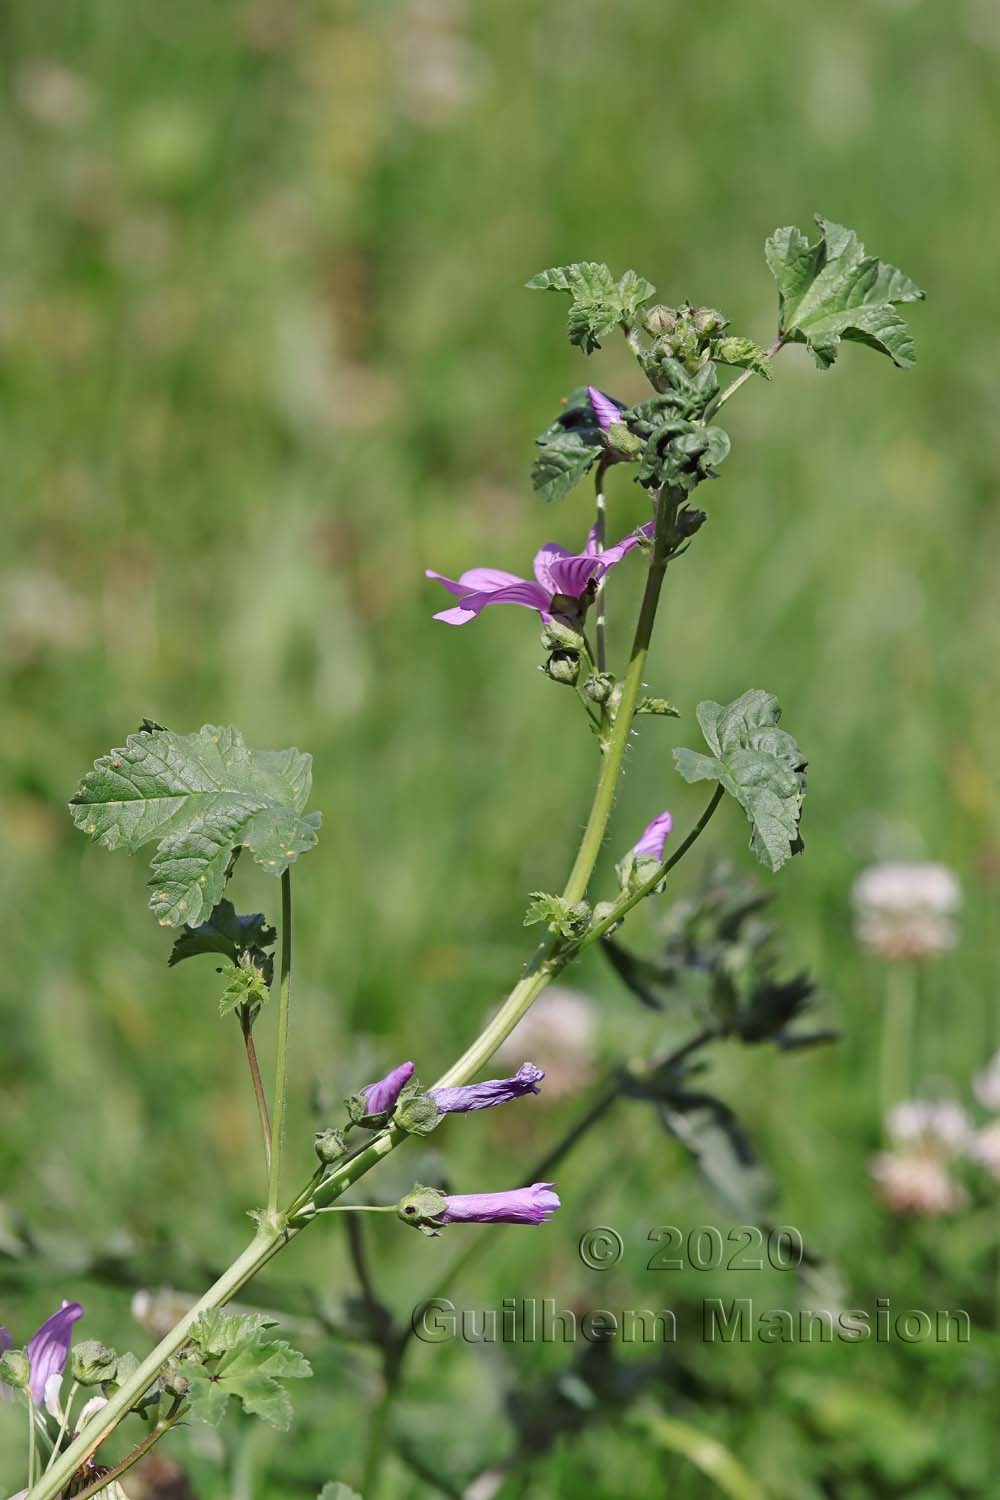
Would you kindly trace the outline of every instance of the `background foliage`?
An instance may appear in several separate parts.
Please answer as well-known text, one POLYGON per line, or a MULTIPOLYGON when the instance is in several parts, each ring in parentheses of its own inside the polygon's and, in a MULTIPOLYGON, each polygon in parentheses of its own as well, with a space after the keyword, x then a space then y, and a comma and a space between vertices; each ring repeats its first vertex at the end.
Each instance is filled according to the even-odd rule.
MULTIPOLYGON (((18 0, 4 8, 0 348, 6 526, 0 599, 6 727, 0 759, 6 945, 0 1061, 0 1257, 4 1321, 29 1332, 62 1294, 87 1303, 87 1333, 134 1344, 129 1286, 171 1280, 192 1290, 244 1233, 240 1214, 260 1197, 254 1119, 234 1022, 221 1025, 205 965, 166 970, 168 942, 146 912, 142 862, 106 858, 75 833, 63 805, 85 767, 145 714, 180 730, 235 721, 254 745, 310 749, 325 836, 298 879, 298 988, 291 1129, 306 1158, 318 1107, 410 1054, 430 1078, 470 1036, 522 961, 525 892, 558 885, 589 794, 594 750, 571 703, 535 672, 538 640, 528 618, 496 611, 459 635, 431 622, 440 595, 421 575, 487 562, 521 571, 545 533, 576 547, 587 529, 582 495, 550 510, 529 496, 532 439, 585 370, 563 335, 564 307, 520 290, 538 268, 585 257, 650 275, 662 297, 722 304, 738 328, 768 342, 775 312, 764 235, 821 209, 917 278, 932 298, 912 313, 920 363, 905 376, 850 345, 826 374, 799 348, 725 413, 735 445, 690 558, 671 571, 651 684, 681 707, 684 721, 644 721, 606 866, 666 802, 682 827, 705 800, 672 772, 670 746, 693 743, 693 703, 759 686, 775 691, 811 761, 805 854, 777 877, 794 960, 822 974, 842 1043, 795 1059, 735 1048, 718 1055, 711 1078, 755 1132, 782 1183, 781 1217, 839 1263, 860 1305, 970 1306, 980 1323, 971 1348, 679 1348, 667 1359, 662 1404, 725 1441, 770 1495, 985 1495, 996 1471, 993 1271, 981 1219, 898 1229, 871 1200, 866 1163, 878 1140, 877 1049, 883 977, 851 941, 850 879, 873 856, 927 854, 960 870, 967 898, 960 950, 926 975, 921 1075, 966 1082, 997 1042, 998 720, 995 705, 998 428, 991 418, 998 313, 995 91, 1000 24, 986 0, 878 0, 830 8, 662 3, 222 0, 165 7, 18 0), (23 1210, 40 1254, 24 1258, 23 1210)), ((693 1288, 643 1272, 651 1224, 725 1222, 651 1118, 623 1110, 559 1178, 567 1209, 538 1236, 505 1231, 462 1286, 472 1307, 515 1293, 614 1307, 736 1294, 784 1306, 782 1278, 702 1277, 693 1288), (593 1222, 618 1226, 629 1253, 603 1278, 577 1262, 576 1239, 593 1222)), ((257 1496, 313 1493, 328 1476, 349 1478, 375 1371, 366 1354, 317 1337, 300 1339, 319 1376, 298 1396, 299 1438, 220 1455, 201 1435, 170 1440, 206 1495, 243 1492, 219 1462, 258 1468, 257 1496)), ((469 1473, 510 1450, 502 1402, 566 1363, 565 1350, 420 1349, 405 1426, 447 1473, 469 1473)), ((611 1430, 595 1420, 545 1459, 537 1494, 641 1494, 702 1495, 704 1481, 644 1428, 611 1430)), ((543 1096, 528 1107, 446 1128, 456 1188, 511 1184, 574 1106, 543 1096)), ((350 1284, 340 1235, 308 1235, 258 1291, 313 1313, 350 1284)), ((389 1223, 373 1230, 388 1298, 405 1309, 438 1275, 442 1249, 389 1223)), ((611 1057, 662 1033, 590 955, 573 979, 600 999, 600 1048, 611 1057)), ((626 352, 609 345, 585 369, 626 401, 642 394, 626 352)), ((705 841, 750 866, 741 816, 729 806, 705 841)), ((612 494, 614 535, 645 518, 645 494, 623 480, 612 494)), ((276 886, 249 866, 238 875, 244 908, 276 913, 276 886)), ((391 1494, 426 1493, 401 1467, 390 1469, 391 1494)), ((12 1468, 15 1437, 0 1414, 0 1459, 12 1468)), ((416 1150, 381 1177, 413 1181, 416 1150)))

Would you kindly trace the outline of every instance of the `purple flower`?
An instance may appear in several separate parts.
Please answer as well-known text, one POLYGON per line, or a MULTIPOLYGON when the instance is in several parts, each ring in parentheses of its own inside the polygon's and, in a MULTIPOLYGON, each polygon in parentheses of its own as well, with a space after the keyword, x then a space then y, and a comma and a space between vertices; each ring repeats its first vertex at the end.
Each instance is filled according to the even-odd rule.
MULTIPOLYGON (((61 1309, 44 1322, 28 1343, 27 1350, 30 1368, 29 1389, 33 1404, 41 1405, 44 1399, 46 1383, 54 1376, 61 1376, 67 1359, 72 1337, 72 1325, 85 1314, 81 1304, 63 1301, 61 1309)), ((6 1328, 0 1327, 0 1354, 13 1347, 12 1337, 6 1328)), ((9 1396, 11 1388, 0 1385, 0 1395, 9 1396)))
POLYGON ((519 1069, 516 1075, 510 1078, 489 1080, 468 1086, 436 1089, 430 1091, 439 1113, 466 1112, 478 1110, 505 1103, 528 1094, 536 1094, 540 1092, 537 1086, 544 1076, 544 1071, 527 1061, 519 1069))
POLYGON ((492 1193, 444 1196, 444 1207, 439 1216, 440 1223, 469 1222, 487 1222, 537 1225, 550 1219, 561 1203, 551 1183, 537 1183, 529 1187, 492 1193))
POLYGON ((665 843, 672 830, 672 817, 670 811, 664 811, 651 821, 634 847, 632 853, 638 857, 652 857, 661 863, 663 860, 665 843))
POLYGON ((498 569, 476 568, 464 572, 458 580, 451 580, 432 570, 426 570, 426 576, 439 580, 460 601, 459 606, 437 613, 434 618, 453 625, 463 625, 480 614, 487 605, 504 603, 515 604, 535 610, 546 620, 553 612, 556 595, 580 600, 592 582, 597 582, 639 544, 640 537, 652 538, 655 523, 648 523, 633 534, 599 553, 593 529, 589 535, 584 553, 572 554, 554 542, 548 542, 536 555, 533 563, 535 582, 498 569))
POLYGON ((610 398, 593 386, 588 386, 588 396, 599 425, 603 432, 607 432, 612 423, 618 423, 622 421, 622 412, 616 403, 610 398))
POLYGON ((406 1061, 395 1068, 380 1080, 367 1086, 360 1091, 364 1099, 366 1115, 373 1116, 391 1112, 402 1090, 414 1073, 414 1062, 406 1061))

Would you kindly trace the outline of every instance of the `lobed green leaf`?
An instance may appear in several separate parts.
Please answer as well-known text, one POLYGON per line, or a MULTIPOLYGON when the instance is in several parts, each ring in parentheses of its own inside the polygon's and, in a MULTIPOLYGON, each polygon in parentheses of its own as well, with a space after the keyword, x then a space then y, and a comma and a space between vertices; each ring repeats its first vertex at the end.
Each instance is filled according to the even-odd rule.
POLYGON ((709 700, 698 705, 697 718, 713 756, 682 748, 674 750, 675 765, 687 782, 718 781, 742 806, 752 826, 751 846, 760 861, 775 872, 802 847, 799 825, 806 787, 804 758, 794 738, 778 726, 782 710, 773 695, 752 689, 726 707, 709 700))
POLYGON ((221 1420, 231 1398, 239 1399, 245 1412, 256 1415, 284 1431, 290 1426, 292 1415, 291 1399, 280 1381, 310 1377, 313 1370, 303 1355, 281 1340, 270 1340, 264 1337, 275 1321, 261 1314, 239 1316, 212 1309, 199 1317, 192 1330, 191 1341, 201 1362, 184 1363, 184 1375, 188 1381, 190 1409, 192 1416, 215 1425, 221 1420))
POLYGON ((779 333, 785 341, 803 342, 809 347, 821 369, 831 366, 842 339, 863 343, 889 356, 898 367, 907 368, 915 363, 915 349, 911 334, 895 303, 922 300, 925 294, 910 277, 895 267, 865 254, 864 246, 853 231, 817 215, 821 235, 813 244, 795 226, 778 229, 766 242, 765 255, 779 290, 779 333))
POLYGON ((97 760, 70 804, 75 825, 108 849, 124 848, 132 854, 151 841, 158 845, 153 856, 150 907, 164 926, 195 925, 220 902, 235 850, 246 846, 257 863, 274 875, 280 874, 302 853, 316 845, 320 815, 303 813, 311 785, 311 757, 297 750, 253 751, 236 728, 208 725, 188 736, 157 728, 130 736, 124 746, 97 760))
POLYGON ((631 327, 636 320, 639 310, 655 293, 655 286, 629 269, 617 281, 605 263, 581 262, 547 269, 526 282, 528 289, 553 290, 568 293, 572 299, 568 319, 569 342, 581 347, 587 355, 600 347, 600 340, 618 326, 631 327))

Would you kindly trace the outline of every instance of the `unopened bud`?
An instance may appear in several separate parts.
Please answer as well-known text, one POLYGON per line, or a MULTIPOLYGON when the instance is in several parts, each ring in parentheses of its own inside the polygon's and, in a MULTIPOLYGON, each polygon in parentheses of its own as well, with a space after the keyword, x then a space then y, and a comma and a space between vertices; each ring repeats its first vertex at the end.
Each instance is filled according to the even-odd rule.
POLYGON ((30 1377, 30 1361, 26 1351, 18 1349, 10 1349, 0 1357, 0 1382, 20 1390, 24 1390, 28 1388, 30 1377))
POLYGON ((190 1382, 175 1363, 171 1363, 165 1369, 161 1377, 161 1383, 167 1394, 176 1397, 183 1397, 187 1395, 190 1389, 190 1382))
POLYGON ((70 1372, 73 1380, 84 1386, 96 1385, 113 1378, 117 1366, 118 1358, 117 1352, 97 1340, 85 1340, 73 1347, 70 1358, 70 1372))
POLYGON ((314 1148, 321 1163, 325 1165, 331 1165, 337 1162, 346 1154, 347 1147, 343 1132, 332 1128, 315 1133, 314 1148))
POLYGON ((578 680, 580 671, 580 659, 577 652, 569 650, 559 650, 552 653, 542 670, 554 681, 566 685, 575 685, 578 680))
POLYGON ((608 701, 614 688, 615 682, 613 676, 608 673, 595 673, 588 677, 583 687, 584 694, 596 703, 604 704, 608 701))
POLYGON ((644 327, 652 335, 657 337, 672 332, 677 323, 677 314, 676 310, 657 303, 647 311, 643 320, 644 327))
POLYGON ((694 535, 703 525, 707 519, 707 515, 705 511, 688 506, 684 506, 677 513, 675 520, 675 529, 678 535, 683 538, 688 538, 694 535))
POLYGON ((705 307, 691 308, 691 316, 694 327, 701 336, 708 336, 718 333, 727 326, 728 321, 721 312, 716 309, 705 307))

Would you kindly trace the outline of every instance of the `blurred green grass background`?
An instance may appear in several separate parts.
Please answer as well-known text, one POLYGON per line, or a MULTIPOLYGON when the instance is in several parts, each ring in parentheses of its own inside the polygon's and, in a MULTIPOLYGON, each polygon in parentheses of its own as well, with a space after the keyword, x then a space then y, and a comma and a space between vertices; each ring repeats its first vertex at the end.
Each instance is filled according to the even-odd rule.
MULTIPOLYGON (((632 753, 604 869, 665 803, 682 827, 702 801, 671 772, 670 745, 693 742, 693 704, 760 686, 775 692, 811 763, 805 854, 777 880, 793 958, 822 976, 841 1045, 799 1058, 721 1053, 712 1076, 750 1125, 783 1183, 782 1216, 872 1294, 991 1300, 987 1259, 958 1252, 960 1225, 888 1236, 866 1175, 878 1134, 877 1061, 883 978, 853 945, 848 900, 851 878, 871 858, 914 854, 948 861, 964 881, 963 943, 928 974, 923 1001, 922 1076, 966 1082, 1000 1040, 994 909, 999 875, 996 688, 999 431, 992 417, 997 315, 996 89, 1000 20, 989 0, 682 6, 676 0, 335 3, 239 0, 154 6, 15 0, 0 15, 3 75, 0 356, 5 512, 0 619, 6 713, 0 769, 6 934, 0 1060, 0 1193, 65 1265, 81 1246, 180 1244, 193 1268, 225 1259, 259 1190, 254 1121, 234 1027, 216 1022, 211 971, 165 969, 168 942, 145 910, 144 864, 88 847, 63 811, 82 770, 147 714, 178 729, 232 720, 257 744, 311 750, 323 840, 296 874, 298 986, 289 1157, 307 1160, 316 1098, 337 1097, 405 1055, 432 1077, 469 1038, 523 961, 525 893, 560 882, 589 799, 595 753, 572 702, 536 673, 538 635, 526 614, 496 611, 460 634, 431 622, 443 599, 422 573, 488 563, 521 571, 547 535, 574 546, 589 525, 585 491, 550 510, 530 497, 532 439, 585 377, 629 400, 642 390, 625 352, 610 345, 587 363, 565 342, 561 304, 520 290, 541 266, 587 257, 649 275, 663 298, 721 304, 740 332, 771 338, 775 301, 761 246, 773 227, 827 213, 928 288, 929 302, 911 310, 920 362, 908 375, 855 346, 825 375, 794 348, 726 410, 735 451, 708 497, 710 524, 670 577, 649 682, 683 708, 683 722, 649 723, 632 753)), ((995 1347, 967 1352, 729 1351, 730 1396, 694 1409, 775 1495, 995 1494, 995 1347), (812 1481, 786 1446, 804 1430, 844 1452, 870 1441, 879 1478, 812 1481)), ((647 1224, 722 1222, 651 1121, 626 1114, 559 1179, 568 1207, 543 1240, 506 1233, 465 1287, 474 1306, 521 1293, 612 1298, 575 1259, 580 1228, 615 1223, 634 1247, 616 1302, 654 1295, 640 1273, 647 1224)), ((305 1442, 260 1449, 258 1495, 305 1494, 316 1480, 351 1476, 374 1373, 363 1355, 333 1349, 302 1405, 305 1442)), ((469 1348, 421 1351, 412 1421, 456 1473, 506 1453, 499 1373, 469 1348)), ((645 1438, 596 1429, 550 1459, 538 1494, 707 1493, 645 1438)), ((572 1106, 540 1099, 531 1118, 453 1125, 442 1148, 459 1187, 512 1182, 572 1106)), ((87 1302, 87 1334, 136 1340, 126 1291, 50 1268, 5 1269, 3 1321, 29 1332, 60 1294, 87 1302)), ((389 1228, 373 1234, 389 1295, 404 1309, 436 1276, 441 1249, 389 1228)), ((348 1278, 339 1234, 314 1231, 272 1272, 276 1283, 331 1298, 348 1278)), ((650 1032, 592 956, 570 978, 600 999, 601 1048, 611 1058, 650 1032)), ((205 1496, 230 1493, 212 1454, 179 1439, 205 1496)), ((612 490, 613 532, 643 519, 643 494, 623 479, 612 490)), ((730 808, 706 842, 747 864, 743 824, 730 808)), ((240 904, 276 913, 277 886, 241 869, 240 904)), ((528 1382, 549 1351, 514 1351, 514 1378, 528 1382)), ((0 1453, 15 1479, 15 1435, 0 1423, 0 1453)), ((426 1493, 394 1467, 390 1494, 426 1493)))

